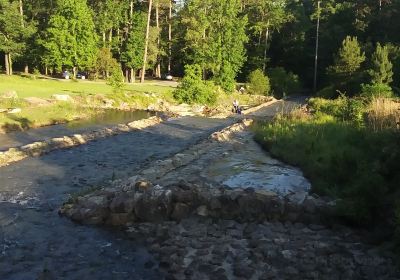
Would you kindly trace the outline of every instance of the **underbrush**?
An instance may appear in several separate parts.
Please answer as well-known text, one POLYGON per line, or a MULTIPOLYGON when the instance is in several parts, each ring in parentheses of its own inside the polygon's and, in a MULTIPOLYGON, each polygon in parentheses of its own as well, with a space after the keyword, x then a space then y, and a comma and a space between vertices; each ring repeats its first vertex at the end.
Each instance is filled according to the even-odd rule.
POLYGON ((312 183, 314 192, 320 195, 326 195, 338 199, 337 215, 353 224, 374 227, 380 224, 393 228, 395 224, 395 210, 396 198, 400 192, 400 134, 395 121, 390 122, 390 126, 383 126, 371 125, 371 116, 375 116, 374 124, 381 122, 385 117, 383 107, 379 107, 377 101, 373 101, 369 104, 363 104, 361 123, 358 117, 345 119, 342 112, 348 110, 348 101, 339 100, 331 101, 319 100, 317 107, 314 100, 311 106, 314 110, 313 115, 296 113, 289 116, 277 118, 273 123, 258 124, 256 128, 256 139, 275 156, 290 164, 299 166, 312 183))

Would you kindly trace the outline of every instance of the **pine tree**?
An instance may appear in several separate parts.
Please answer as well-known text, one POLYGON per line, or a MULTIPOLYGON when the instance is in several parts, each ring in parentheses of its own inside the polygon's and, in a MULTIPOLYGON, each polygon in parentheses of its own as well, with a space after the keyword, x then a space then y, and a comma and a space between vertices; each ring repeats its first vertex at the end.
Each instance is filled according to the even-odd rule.
POLYGON ((45 58, 46 62, 60 70, 64 67, 72 67, 75 78, 78 69, 88 69, 93 67, 95 61, 97 50, 97 38, 92 16, 92 12, 87 5, 86 0, 59 0, 55 14, 50 19, 46 33, 46 38, 43 43, 46 50, 45 58))
POLYGON ((367 72, 371 77, 371 82, 374 84, 384 84, 389 85, 393 81, 392 76, 393 78, 393 72, 392 70, 393 66, 389 58, 389 51, 387 46, 382 46, 378 42, 375 52, 372 56, 372 68, 367 72))
POLYGON ((365 53, 361 51, 361 48, 356 37, 347 36, 342 42, 342 46, 335 60, 335 65, 329 68, 335 75, 340 76, 353 76, 361 66, 361 65, 365 60, 365 53))

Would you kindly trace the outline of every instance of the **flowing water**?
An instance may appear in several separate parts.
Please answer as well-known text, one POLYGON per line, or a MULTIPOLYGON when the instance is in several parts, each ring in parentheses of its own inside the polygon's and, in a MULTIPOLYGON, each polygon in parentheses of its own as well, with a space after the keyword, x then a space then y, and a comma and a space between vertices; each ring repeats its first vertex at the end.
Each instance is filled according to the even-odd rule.
POLYGON ((55 125, 37 128, 24 131, 11 132, 6 134, 0 134, 0 151, 8 150, 10 148, 17 147, 39 141, 42 141, 56 137, 60 137, 88 132, 98 129, 113 126, 119 124, 123 124, 142 119, 146 119, 157 114, 156 113, 142 110, 132 111, 108 110, 100 114, 97 114, 88 119, 83 119, 74 121, 64 124, 55 125))

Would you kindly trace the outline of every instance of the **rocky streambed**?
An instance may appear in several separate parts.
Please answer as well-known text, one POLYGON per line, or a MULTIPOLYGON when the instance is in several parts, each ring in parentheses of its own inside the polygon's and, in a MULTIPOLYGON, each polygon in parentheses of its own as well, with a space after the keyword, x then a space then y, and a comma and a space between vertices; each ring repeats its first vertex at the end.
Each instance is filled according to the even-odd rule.
POLYGON ((118 227, 130 238, 144 241, 158 261, 147 265, 155 271, 161 270, 166 279, 399 279, 399 274, 389 254, 363 243, 361 237, 354 231, 342 226, 326 226, 335 205, 335 201, 309 194, 310 184, 298 170, 272 159, 257 146, 247 128, 251 124, 251 120, 245 120, 214 134, 209 138, 172 157, 154 162, 141 170, 136 175, 125 180, 115 181, 107 187, 93 190, 85 194, 73 197, 61 208, 60 213, 79 223, 118 227))

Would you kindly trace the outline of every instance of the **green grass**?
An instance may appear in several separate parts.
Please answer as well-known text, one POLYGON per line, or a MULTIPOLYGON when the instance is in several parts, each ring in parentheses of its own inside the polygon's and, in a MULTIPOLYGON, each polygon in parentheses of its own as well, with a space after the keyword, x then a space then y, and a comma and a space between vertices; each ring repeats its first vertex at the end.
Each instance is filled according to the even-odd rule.
POLYGON ((103 110, 94 109, 102 104, 105 98, 115 100, 114 106, 117 107, 123 103, 127 104, 133 108, 144 109, 150 105, 156 103, 159 98, 170 103, 174 102, 172 95, 173 87, 159 82, 147 82, 143 84, 125 84, 123 93, 114 93, 113 88, 102 81, 97 82, 81 80, 76 81, 39 78, 33 80, 32 76, 10 76, 0 75, 0 95, 9 91, 14 91, 18 94, 18 99, 0 99, 0 108, 22 108, 22 112, 17 114, 6 114, 0 113, 0 130, 6 131, 21 130, 63 122, 67 122, 76 119, 87 118, 103 110), (75 102, 57 102, 45 107, 37 107, 30 105, 23 99, 27 97, 36 97, 44 99, 50 99, 53 94, 67 94, 74 98, 75 102))
POLYGON ((393 130, 374 131, 365 126, 359 126, 352 122, 344 122, 328 115, 318 114, 311 117, 287 117, 279 118, 271 123, 258 124, 255 128, 257 141, 274 156, 290 164, 300 167, 312 184, 314 192, 320 195, 326 195, 338 199, 337 216, 352 224, 373 227, 392 228, 396 205, 400 192, 400 132, 393 130))
MULTIPOLYGON (((29 77, 0 75, 0 95, 8 91, 16 91, 20 98, 30 97, 49 98, 54 94, 68 94, 72 96, 76 95, 97 94, 102 94, 107 95, 113 93, 113 89, 103 81, 93 82, 95 81, 81 80, 75 81, 69 80, 39 79, 33 79, 29 77)), ((173 90, 173 88, 169 86, 159 85, 152 82, 147 82, 143 84, 138 83, 132 84, 126 84, 124 90, 127 92, 131 92, 144 93, 148 92, 162 94, 167 94, 173 90)))

